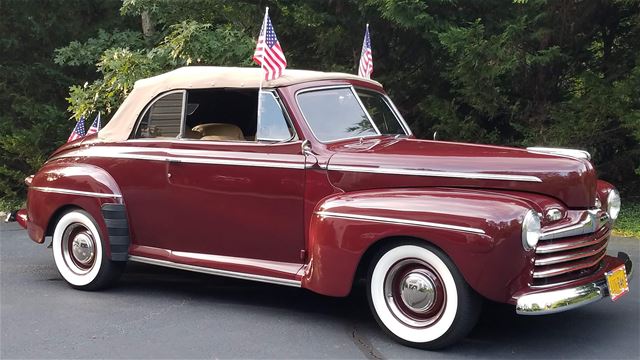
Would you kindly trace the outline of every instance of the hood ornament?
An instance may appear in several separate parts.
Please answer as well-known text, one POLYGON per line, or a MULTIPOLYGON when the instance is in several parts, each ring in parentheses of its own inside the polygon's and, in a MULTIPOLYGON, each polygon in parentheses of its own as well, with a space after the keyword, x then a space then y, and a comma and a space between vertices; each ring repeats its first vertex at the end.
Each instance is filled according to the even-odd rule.
POLYGON ((581 159, 591 160, 591 156, 589 152, 583 150, 575 149, 560 148, 542 147, 526 147, 527 151, 537 153, 541 153, 554 155, 567 156, 576 158, 581 159))

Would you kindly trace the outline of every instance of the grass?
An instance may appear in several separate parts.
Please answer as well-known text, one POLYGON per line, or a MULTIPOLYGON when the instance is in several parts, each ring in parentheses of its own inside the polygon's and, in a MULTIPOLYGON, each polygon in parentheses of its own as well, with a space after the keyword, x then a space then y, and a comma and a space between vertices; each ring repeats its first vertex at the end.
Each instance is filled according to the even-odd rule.
POLYGON ((614 230, 614 235, 628 237, 633 237, 640 238, 640 200, 630 201, 625 202, 623 198, 621 211, 620 215, 616 222, 614 230))

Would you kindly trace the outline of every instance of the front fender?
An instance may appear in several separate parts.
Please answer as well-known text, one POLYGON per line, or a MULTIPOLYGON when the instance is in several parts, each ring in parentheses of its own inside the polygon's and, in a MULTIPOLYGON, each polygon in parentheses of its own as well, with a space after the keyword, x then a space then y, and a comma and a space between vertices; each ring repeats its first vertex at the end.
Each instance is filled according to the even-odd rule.
POLYGON ((366 251, 380 241, 385 239, 407 237, 423 239, 443 250, 454 262, 472 288, 485 297, 497 301, 509 301, 512 293, 525 286, 534 252, 524 250, 521 241, 521 223, 531 204, 507 194, 460 189, 433 188, 429 189, 404 189, 370 190, 334 195, 321 202, 316 208, 311 220, 308 247, 310 254, 302 284, 309 289, 326 295, 345 296, 350 291, 359 262, 366 251))
MULTIPOLYGON (((113 225, 108 226, 103 214, 113 214, 114 206, 109 207, 104 205, 111 204, 117 205, 118 212, 124 212, 123 198, 119 188, 114 180, 106 170, 93 165, 75 163, 69 160, 60 159, 46 163, 34 177, 28 189, 27 204, 27 228, 30 238, 38 243, 43 243, 57 217, 68 208, 76 207, 84 209, 95 219, 105 240, 109 245, 109 236, 113 231, 113 225)), ((108 257, 112 255, 109 246, 107 246, 108 257)), ((117 214, 118 219, 123 215, 117 214)), ((115 225, 121 227, 120 223, 115 225)))

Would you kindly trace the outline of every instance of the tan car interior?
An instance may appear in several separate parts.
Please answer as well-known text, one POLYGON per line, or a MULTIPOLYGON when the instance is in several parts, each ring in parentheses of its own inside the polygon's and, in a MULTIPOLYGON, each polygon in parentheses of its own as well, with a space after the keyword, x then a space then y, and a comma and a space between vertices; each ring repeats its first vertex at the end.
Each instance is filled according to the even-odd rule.
POLYGON ((227 123, 205 123, 194 126, 190 131, 185 132, 184 137, 203 140, 224 141, 244 141, 246 140, 242 131, 241 128, 236 125, 227 123))
POLYGON ((197 89, 189 90, 187 95, 188 101, 183 138, 210 141, 254 141, 257 125, 256 119, 258 100, 257 89, 225 89, 197 89))

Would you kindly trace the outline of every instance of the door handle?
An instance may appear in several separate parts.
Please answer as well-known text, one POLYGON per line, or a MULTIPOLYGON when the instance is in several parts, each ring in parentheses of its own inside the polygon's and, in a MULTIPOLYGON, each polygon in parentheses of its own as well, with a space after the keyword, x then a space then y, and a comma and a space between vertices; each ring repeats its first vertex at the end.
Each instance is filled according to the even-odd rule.
POLYGON ((174 158, 168 158, 165 160, 169 163, 177 164, 178 163, 182 163, 182 161, 178 159, 174 158))

